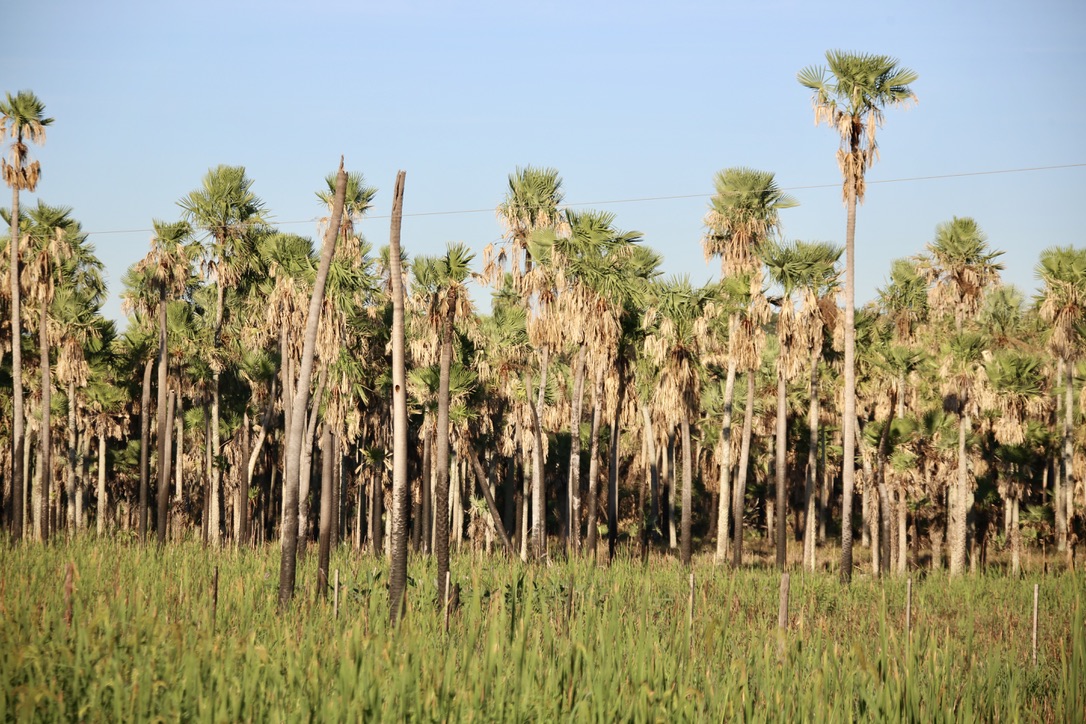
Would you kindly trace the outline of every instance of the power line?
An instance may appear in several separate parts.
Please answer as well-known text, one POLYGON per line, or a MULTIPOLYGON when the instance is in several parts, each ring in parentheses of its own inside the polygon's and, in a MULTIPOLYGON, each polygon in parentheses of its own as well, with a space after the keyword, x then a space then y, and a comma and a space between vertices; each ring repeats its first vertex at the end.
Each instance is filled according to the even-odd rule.
MULTIPOLYGON (((1086 162, 1068 164, 943 174, 867 181, 867 185, 888 184, 959 178, 1057 170, 1086 167, 1086 162)), ((566 203, 559 206, 563 208, 649 202, 701 198, 709 198, 713 194, 703 193, 695 194, 669 195, 566 203)), ((467 209, 403 213, 404 218, 459 215, 481 213, 494 213, 495 208, 467 209)), ((793 191, 840 188, 841 182, 835 183, 793 186, 780 188, 783 191, 793 191)), ((88 235, 111 235, 154 232, 152 227, 151 228, 130 229, 84 232, 88 235)), ((313 217, 308 219, 281 221, 275 222, 273 226, 281 226, 317 223, 321 217, 313 217)), ((362 221, 391 218, 391 214, 364 216, 362 221)))

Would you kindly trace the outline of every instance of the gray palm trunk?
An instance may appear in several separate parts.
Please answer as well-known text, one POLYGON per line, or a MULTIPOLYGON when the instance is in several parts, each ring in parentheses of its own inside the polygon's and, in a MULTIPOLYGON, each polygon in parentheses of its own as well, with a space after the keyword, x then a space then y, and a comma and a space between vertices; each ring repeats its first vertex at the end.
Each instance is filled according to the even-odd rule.
POLYGON ((844 295, 844 397, 842 419, 843 452, 842 459, 842 505, 840 579, 843 584, 851 583, 853 564, 853 545, 852 514, 855 483, 855 458, 856 454, 855 431, 856 412, 855 325, 855 260, 856 190, 855 179, 848 182, 846 238, 845 250, 846 256, 844 295))
POLYGON ((587 504, 587 523, 586 546, 589 555, 595 559, 598 535, 598 489, 599 467, 599 431, 602 414, 602 403, 604 396, 604 368, 601 364, 596 373, 595 383, 592 394, 592 417, 590 441, 590 457, 588 479, 587 504))
POLYGON ((17 186, 13 189, 9 248, 10 254, 9 279, 12 350, 13 421, 12 426, 12 493, 11 504, 12 538, 17 541, 22 538, 24 523, 24 479, 25 421, 21 340, 22 333, 21 318, 21 301, 19 239, 19 191, 17 186))
POLYGON ((151 404, 151 379, 154 363, 154 359, 147 359, 144 364, 141 399, 140 418, 140 478, 139 501, 139 539, 144 542, 148 528, 149 506, 149 467, 151 404))
POLYGON ((439 384, 437 404, 435 458, 436 471, 435 520, 435 546, 438 574, 438 605, 443 605, 447 597, 446 580, 450 564, 450 532, 449 509, 450 481, 450 374, 452 358, 452 338, 455 301, 451 301, 447 315, 442 324, 439 363, 439 384))
POLYGON ((568 490, 569 506, 569 523, 570 545, 574 553, 579 552, 581 541, 580 529, 581 511, 580 484, 581 448, 580 427, 583 404, 583 389, 586 373, 587 344, 581 343, 574 371, 574 383, 571 404, 570 435, 571 434, 568 490))
POLYGON ((319 527, 318 552, 317 596, 322 599, 327 598, 328 573, 332 540, 333 500, 333 467, 334 461, 331 423, 326 422, 322 425, 321 448, 322 471, 321 476, 321 494, 319 527))
POLYGON ((159 332, 157 407, 156 415, 158 452, 157 456, 158 474, 157 499, 157 543, 161 545, 165 544, 170 470, 170 451, 169 438, 170 420, 167 414, 167 390, 168 382, 166 289, 164 283, 160 283, 158 316, 159 332))
POLYGON ((41 502, 35 521, 36 530, 40 526, 38 538, 43 541, 48 540, 50 533, 50 507, 52 472, 51 396, 52 390, 50 356, 50 342, 48 330, 47 308, 42 308, 39 329, 40 359, 41 370, 42 392, 41 429, 39 433, 39 453, 38 460, 41 494, 39 498, 41 502))
POLYGON ((96 523, 96 533, 102 537, 105 533, 106 519, 108 507, 108 496, 106 486, 106 460, 107 444, 106 435, 104 431, 98 435, 98 459, 97 482, 96 523))
POLYGON ((541 370, 537 400, 531 414, 534 443, 533 447, 532 470, 532 522, 531 533, 533 556, 537 559, 542 559, 546 554, 546 518, 545 505, 546 495, 544 475, 544 461, 542 421, 549 364, 549 346, 544 345, 541 351, 541 370))
POLYGON ((732 550, 732 565, 737 568, 742 565, 743 526, 747 477, 753 420, 753 414, 755 391, 755 370, 747 372, 747 388, 740 456, 736 480, 733 490, 733 506, 734 534, 732 550))
MULTIPOLYGON (((406 605, 408 538, 409 492, 407 475, 408 457, 408 430, 404 316, 404 293, 402 279, 401 247, 400 243, 405 172, 401 170, 397 175, 394 189, 389 250, 393 312, 391 336, 392 344, 392 372, 393 454, 389 594, 390 620, 395 625, 406 605)), ((342 203, 339 198, 339 207, 333 212, 338 224, 342 203)), ((337 199, 341 195, 337 186, 337 199)))
MULTIPOLYGON (((786 536, 787 520, 786 486, 787 468, 787 402, 786 398, 787 384, 782 366, 778 371, 777 393, 776 430, 775 438, 776 446, 775 454, 776 458, 775 471, 776 503, 775 507, 776 513, 775 521, 776 527, 776 566, 783 571, 787 564, 786 536)), ((783 360, 779 360, 778 364, 783 366, 783 360)))
MULTIPOLYGON (((726 559, 730 542, 729 509, 732 505, 732 482, 731 478, 732 458, 732 423, 734 400, 734 391, 737 368, 734 353, 730 352, 725 384, 723 417, 721 431, 721 454, 720 491, 718 502, 717 544, 714 561, 718 565, 723 563, 726 559)), ((731 339, 735 332, 736 323, 734 315, 729 321, 729 338, 731 339)))
MULTIPOLYGON (((1061 448, 1058 458, 1053 461, 1053 487, 1052 502, 1054 517, 1055 536, 1058 551, 1063 552, 1067 547, 1067 535, 1068 531, 1065 501, 1064 477, 1066 464, 1066 445, 1061 443, 1061 448)), ((1061 420, 1061 413, 1064 408, 1064 391, 1062 387, 1064 376, 1065 361, 1061 356, 1057 362, 1055 404, 1057 423, 1061 420)), ((1067 435, 1066 422, 1064 422, 1063 436, 1067 435)))
POLYGON ((69 380, 68 389, 68 441, 66 465, 66 522, 69 539, 73 536, 77 530, 76 503, 76 488, 78 447, 76 403, 76 390, 74 380, 69 380))
POLYGON ((690 430, 690 413, 686 410, 680 423, 682 452, 681 532, 680 547, 681 560, 684 566, 690 566, 692 554, 692 484, 693 472, 690 430))
POLYGON ((967 547, 967 537, 966 514, 972 503, 972 492, 969 485, 968 476, 967 439, 971 425, 971 420, 969 414, 962 414, 959 421, 958 458, 957 473, 951 489, 948 517, 949 554, 950 560, 949 571, 952 576, 961 574, 965 571, 967 547))
POLYGON ((806 570, 814 573, 816 566, 815 553, 818 522, 817 507, 817 486, 820 403, 819 396, 820 382, 818 364, 819 360, 817 350, 812 350, 809 390, 809 401, 808 424, 809 432, 807 465, 804 496, 804 543, 803 563, 806 570))
POLYGON ((649 476, 649 488, 650 508, 646 534, 657 529, 659 513, 659 491, 660 483, 654 432, 650 410, 647 404, 640 403, 643 420, 643 429, 645 452, 645 460, 649 476))
POLYGON ((616 395, 615 411, 612 417, 612 424, 610 435, 608 470, 608 526, 609 560, 613 560, 617 552, 618 530, 618 471, 621 440, 621 417, 627 383, 626 367, 624 358, 620 357, 616 366, 616 373, 618 377, 618 385, 616 395))
POLYGON ((1064 392, 1062 447, 1064 502, 1063 509, 1066 522, 1064 526, 1068 531, 1071 527, 1071 522, 1074 516, 1074 505, 1075 480, 1073 468, 1074 450, 1073 428, 1074 424, 1074 383, 1075 365, 1072 360, 1066 360, 1064 365, 1066 377, 1064 392))
POLYGON ((288 434, 283 485, 284 507, 284 523, 281 528, 282 547, 278 599, 278 609, 281 614, 288 608, 294 592, 296 565, 298 500, 301 450, 311 381, 319 319, 326 284, 339 232, 346 187, 346 177, 341 163, 336 183, 336 191, 330 223, 323 243, 320 262, 308 311, 297 390, 292 401, 291 425, 288 434))

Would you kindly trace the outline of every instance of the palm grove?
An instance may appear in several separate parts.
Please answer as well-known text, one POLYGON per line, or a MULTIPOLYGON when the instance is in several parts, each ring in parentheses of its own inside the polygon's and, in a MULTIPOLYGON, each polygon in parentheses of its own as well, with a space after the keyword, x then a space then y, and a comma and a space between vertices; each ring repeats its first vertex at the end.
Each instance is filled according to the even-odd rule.
MULTIPOLYGON (((939 223, 922 254, 894 261, 874 302, 854 307, 855 223, 886 110, 913 102, 916 75, 889 57, 832 52, 797 77, 813 101, 815 120, 837 130, 847 224, 845 245, 782 238, 781 219, 796 203, 767 171, 728 167, 715 176, 701 243, 707 261, 720 261, 720 280, 697 288, 686 278, 661 278, 659 255, 606 211, 564 208, 561 176, 551 168, 524 167, 510 175, 497 215, 505 234, 477 260, 464 244, 449 244, 442 256, 408 256, 398 240, 405 176, 397 178, 390 245, 376 249, 357 231, 378 193, 358 172, 330 174, 313 201, 323 212, 321 242, 277 230, 243 167, 218 166, 181 200, 176 221, 154 220, 149 252, 123 276, 126 329, 102 317, 102 266, 71 208, 43 203, 21 208, 21 191, 33 192, 43 171, 32 155, 53 122, 32 92, 8 93, 2 105, 5 182, 12 192, 2 308, 2 461, 3 521, 13 539, 70 536, 84 529, 167 540, 197 534, 210 546, 255 545, 279 539, 283 547, 281 605, 291 600, 295 561, 315 541, 325 577, 329 547, 343 541, 406 567, 408 549, 436 557, 440 587, 446 582, 451 547, 497 550, 527 560, 673 549, 687 566, 698 547, 739 567, 745 542, 765 534, 784 568, 791 535, 807 569, 816 569, 816 551, 840 534, 840 576, 853 574, 853 531, 859 531, 874 574, 900 573, 918 565, 947 566, 954 575, 983 565, 988 551, 1005 545, 1017 573, 1025 541, 1053 539, 1059 550, 1073 550, 1086 499, 1074 473, 1080 466, 1078 375, 1086 308, 1086 250, 1055 246, 1040 254, 1036 300, 1000 283, 1000 260, 977 220, 961 216, 939 223), (490 313, 477 312, 468 289, 472 281, 490 286, 490 313)), ((392 602, 404 593, 393 575, 392 602)))

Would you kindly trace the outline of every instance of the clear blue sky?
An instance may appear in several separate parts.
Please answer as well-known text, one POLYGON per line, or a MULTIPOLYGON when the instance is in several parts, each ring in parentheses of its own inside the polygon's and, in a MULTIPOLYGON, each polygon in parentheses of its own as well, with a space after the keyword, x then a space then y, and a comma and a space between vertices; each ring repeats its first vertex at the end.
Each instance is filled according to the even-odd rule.
POLYGON ((45 147, 32 149, 44 170, 37 197, 74 208, 107 267, 112 295, 105 314, 120 317, 116 294, 123 271, 147 252, 151 219, 178 219, 177 199, 198 186, 205 171, 220 163, 244 165, 282 230, 314 236, 321 208, 314 195, 341 156, 379 189, 373 215, 360 229, 374 245, 385 244, 396 169, 407 170, 403 242, 409 254, 439 253, 447 241, 463 241, 479 252, 502 234, 492 209, 502 200, 508 174, 520 165, 554 166, 564 177, 567 203, 584 203, 683 195, 689 198, 607 204, 622 229, 637 229, 665 256, 665 269, 702 283, 719 270, 704 262, 698 241, 715 171, 739 164, 772 171, 802 204, 782 214, 787 237, 843 243, 845 215, 840 198, 836 133, 814 125, 808 92, 794 80, 801 67, 822 62, 827 48, 890 54, 919 73, 917 107, 889 112, 857 232, 859 300, 872 298, 894 258, 920 253, 941 220, 973 215, 1004 255, 1006 280, 1032 291, 1038 251, 1048 245, 1084 245, 1081 205, 1086 197, 1086 167, 879 184, 887 180, 1086 163, 1086 4, 1078 0, 830 3, 818 1, 434 2, 206 2, 41 1, 12 3, 4 12, 5 42, 0 43, 0 92, 32 89, 55 119, 45 147), (467 209, 482 212, 427 216, 410 215, 467 209))

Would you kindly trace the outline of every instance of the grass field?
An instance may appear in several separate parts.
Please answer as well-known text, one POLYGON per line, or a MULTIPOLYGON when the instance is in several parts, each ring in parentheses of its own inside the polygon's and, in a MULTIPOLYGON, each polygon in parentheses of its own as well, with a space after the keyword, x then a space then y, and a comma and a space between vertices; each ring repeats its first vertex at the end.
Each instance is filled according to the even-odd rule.
POLYGON ((302 562, 296 604, 284 618, 275 614, 279 548, 211 553, 192 542, 160 550, 125 542, 84 540, 47 546, 0 544, 0 718, 5 720, 166 721, 287 721, 310 720, 622 721, 729 720, 1086 721, 1086 580, 1079 574, 947 578, 937 573, 913 578, 912 635, 905 633, 905 580, 857 578, 845 589, 831 575, 792 573, 787 632, 778 629, 779 573, 759 567, 736 573, 696 559, 692 598, 688 571, 672 559, 623 560, 598 568, 583 561, 541 566, 464 554, 453 559, 453 579, 461 585, 460 604, 446 622, 436 607, 434 569, 429 559, 411 560, 407 618, 398 630, 389 629, 385 564, 341 547, 332 557, 341 585, 338 619, 331 600, 315 601, 315 555, 302 562), (1033 584, 1040 584, 1037 662, 1032 661, 1033 584))

